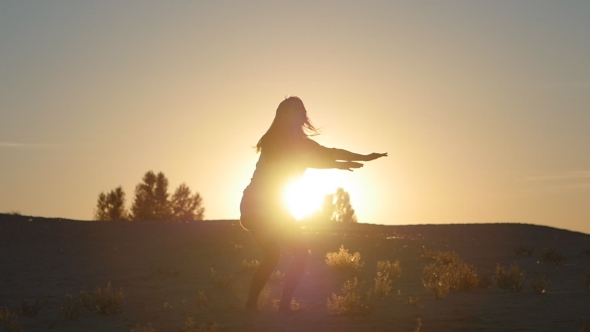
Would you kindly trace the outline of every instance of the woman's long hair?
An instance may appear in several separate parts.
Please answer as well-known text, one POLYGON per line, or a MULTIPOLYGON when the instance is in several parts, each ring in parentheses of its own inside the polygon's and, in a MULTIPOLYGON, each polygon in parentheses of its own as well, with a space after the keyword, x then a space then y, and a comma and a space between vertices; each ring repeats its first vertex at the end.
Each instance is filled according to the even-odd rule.
POLYGON ((301 99, 297 97, 293 96, 287 98, 280 103, 277 109, 275 117, 271 125, 265 134, 260 139, 255 147, 257 152, 261 152, 267 146, 273 143, 312 136, 318 134, 318 130, 313 126, 307 115, 307 112, 301 99))

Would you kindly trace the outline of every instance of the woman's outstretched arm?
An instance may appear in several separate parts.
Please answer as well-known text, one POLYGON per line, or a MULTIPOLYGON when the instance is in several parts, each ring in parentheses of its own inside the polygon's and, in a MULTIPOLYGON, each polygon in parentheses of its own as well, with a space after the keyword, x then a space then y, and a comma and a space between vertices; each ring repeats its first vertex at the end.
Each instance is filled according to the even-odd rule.
POLYGON ((329 149, 329 153, 334 160, 353 161, 371 161, 381 157, 387 156, 387 153, 373 153, 366 155, 359 154, 355 153, 342 149, 331 148, 333 149, 329 149))
POLYGON ((308 167, 318 169, 338 169, 351 171, 354 169, 363 167, 363 164, 361 163, 350 161, 323 160, 314 160, 308 164, 308 167))

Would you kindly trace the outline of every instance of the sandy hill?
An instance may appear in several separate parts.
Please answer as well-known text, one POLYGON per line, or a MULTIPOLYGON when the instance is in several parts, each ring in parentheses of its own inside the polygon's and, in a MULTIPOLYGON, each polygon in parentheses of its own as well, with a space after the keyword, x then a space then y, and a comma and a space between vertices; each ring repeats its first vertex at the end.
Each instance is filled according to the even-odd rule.
MULTIPOLYGON (((139 325, 146 332, 148 323, 157 331, 501 331, 578 331, 584 327, 590 330, 590 293, 587 278, 590 268, 590 235, 542 226, 512 224, 428 225, 388 226, 364 224, 304 228, 311 252, 306 274, 294 296, 302 310, 287 315, 279 313, 272 303, 280 294, 280 272, 261 296, 261 312, 250 316, 242 308, 251 274, 242 263, 262 259, 258 248, 236 221, 208 221, 188 223, 144 222, 94 222, 7 215, 0 215, 0 304, 5 322, 11 321, 26 331, 130 331, 139 325), (436 262, 432 257, 453 250, 462 262, 475 268, 482 284, 468 291, 454 290, 438 300, 423 284, 425 267, 436 262), (358 289, 365 307, 353 314, 333 315, 327 311, 327 300, 334 294, 341 295, 344 282, 356 278, 360 281, 358 289), (108 283, 125 297, 115 314, 103 314, 76 304, 84 289, 91 299, 97 286, 104 291, 108 283), (377 261, 399 261, 400 277, 391 277, 393 290, 382 299, 375 295, 365 298, 375 281, 377 261), (344 272, 328 268, 325 254, 338 251, 341 245, 351 253, 359 252, 364 265, 356 272, 344 272), (522 292, 512 292, 499 287, 495 272, 498 264, 507 270, 515 264, 526 274, 522 292), (531 289, 531 285, 543 285, 542 274, 548 282, 544 292, 531 289), (65 320, 63 308, 71 314, 81 313, 77 320, 65 320), (196 326, 186 325, 190 317, 196 326), (73 296, 69 303, 66 294, 73 296)), ((288 259, 286 252, 278 270, 283 272, 288 259)))

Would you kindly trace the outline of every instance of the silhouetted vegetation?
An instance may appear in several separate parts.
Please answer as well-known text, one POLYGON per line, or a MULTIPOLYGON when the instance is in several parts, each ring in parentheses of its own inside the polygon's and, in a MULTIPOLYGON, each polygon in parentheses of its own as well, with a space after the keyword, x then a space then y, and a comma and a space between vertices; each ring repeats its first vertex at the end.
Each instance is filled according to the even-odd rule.
POLYGON ((567 258, 564 254, 558 252, 551 248, 547 248, 543 250, 540 261, 544 263, 551 263, 558 266, 563 265, 567 258))
POLYGON ((522 291, 525 277, 524 271, 517 265, 515 264, 510 267, 510 269, 506 269, 498 264, 497 263, 496 272, 496 282, 498 286, 502 289, 513 292, 518 292, 522 291))
POLYGON ((190 221, 203 220, 205 208, 202 205, 202 198, 198 193, 192 194, 190 189, 186 184, 182 183, 176 190, 171 199, 170 204, 172 212, 172 221, 190 221))
POLYGON ((156 176, 152 171, 148 171, 142 179, 142 182, 137 185, 135 189, 135 197, 131 209, 132 220, 154 220, 159 221, 170 220, 172 213, 168 198, 168 180, 162 172, 159 172, 156 176))
POLYGON ((534 250, 533 248, 521 246, 522 245, 517 245, 514 250, 516 255, 530 256, 533 254, 534 250))
POLYGON ((120 186, 105 195, 102 191, 101 194, 100 192, 94 216, 94 220, 111 221, 119 221, 128 219, 128 214, 125 208, 125 194, 121 186, 120 186))
POLYGON ((6 330, 7 331, 11 332, 22 331, 22 329, 18 321, 18 313, 15 311, 13 311, 8 308, 0 308, 0 323, 1 323, 5 326, 6 330))
POLYGON ((354 223, 358 223, 358 220, 356 216, 355 211, 352 207, 350 200, 350 194, 342 188, 338 188, 334 194, 329 194, 324 197, 324 199, 321 210, 307 218, 308 221, 317 222, 325 222, 330 221, 335 222, 354 223))
POLYGON ((348 272, 352 272, 357 271, 365 264, 361 260, 360 252, 356 252, 353 254, 348 253, 348 250, 342 245, 339 250, 339 252, 330 252, 326 254, 326 262, 327 266, 333 269, 348 272))
POLYGON ((364 315, 369 313, 370 309, 366 304, 366 299, 360 290, 359 283, 357 278, 353 278, 352 280, 347 280, 342 287, 342 295, 332 294, 332 298, 327 300, 327 309, 329 314, 336 315, 344 315, 349 316, 364 315))
POLYGON ((202 197, 197 193, 193 194, 188 186, 184 182, 179 186, 171 197, 168 192, 168 180, 164 174, 160 172, 156 175, 153 171, 149 171, 142 177, 142 182, 137 185, 135 189, 135 196, 129 213, 125 208, 125 194, 123 190, 120 186, 106 194, 100 193, 94 215, 94 220, 111 221, 129 220, 144 221, 148 220, 157 221, 190 221, 203 220, 205 210, 203 206, 202 197))
POLYGON ((443 252, 425 251, 422 256, 435 261, 431 264, 424 267, 422 280, 424 287, 432 291, 436 299, 445 297, 451 290, 457 290, 470 291, 480 285, 480 279, 475 266, 467 264, 461 260, 455 252, 443 252))
POLYGON ((85 291, 80 291, 80 297, 81 301, 88 310, 104 314, 111 314, 119 312, 124 299, 122 289, 118 290, 118 291, 113 288, 109 282, 105 288, 97 287, 94 292, 89 294, 85 291))
POLYGON ((582 278, 585 283, 587 289, 590 290, 590 270, 586 270, 583 275, 582 278))
POLYGON ((537 293, 542 293, 540 294, 546 293, 549 282, 546 276, 547 275, 542 274, 537 277, 531 279, 527 281, 530 290, 537 293))

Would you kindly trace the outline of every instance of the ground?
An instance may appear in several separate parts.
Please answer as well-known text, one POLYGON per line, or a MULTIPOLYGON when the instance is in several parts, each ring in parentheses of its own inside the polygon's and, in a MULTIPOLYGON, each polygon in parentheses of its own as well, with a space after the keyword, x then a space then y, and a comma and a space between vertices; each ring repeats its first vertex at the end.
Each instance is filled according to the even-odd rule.
MULTIPOLYGON (((590 291, 582 276, 590 269, 590 235, 542 226, 514 224, 428 225, 389 226, 365 224, 343 226, 305 227, 304 231, 311 253, 305 275, 295 293, 295 299, 303 309, 290 314, 279 313, 272 302, 280 296, 280 280, 270 283, 261 296, 261 311, 253 316, 243 309, 247 287, 252 274, 241 266, 243 261, 261 260, 261 254, 247 232, 235 221, 208 221, 185 223, 149 222, 111 222, 79 221, 0 214, 0 307, 20 314, 16 322, 25 331, 130 331, 138 324, 144 328, 149 324, 157 331, 184 331, 188 317, 197 323, 194 330, 243 331, 578 331, 585 324, 590 330, 590 291), (438 300, 422 283, 423 267, 432 262, 422 256, 425 251, 455 251, 463 261, 476 267, 479 275, 489 277, 493 282, 489 288, 476 289, 469 292, 455 291, 438 300), (374 297, 365 301, 370 310, 363 316, 335 316, 328 313, 326 303, 333 293, 340 294, 343 283, 356 276, 365 290, 374 284, 377 261, 400 261, 402 275, 393 281, 393 290, 382 301, 374 297), (68 293, 76 300, 83 289, 91 295, 97 287, 104 289, 109 283, 124 294, 124 301, 116 314, 101 314, 82 307, 78 321, 65 320, 62 309, 68 293), (517 263, 529 279, 545 274, 549 283, 545 294, 526 289, 520 292, 511 292, 500 289, 493 280, 497 264, 507 267, 517 263), (326 252, 337 252, 342 244, 350 253, 359 252, 364 265, 357 274, 331 270, 325 263, 326 252), (542 254, 547 248, 566 257, 560 265, 542 261, 542 254), (34 316, 24 315, 23 308, 37 302, 42 306, 34 316), (233 275, 229 287, 216 286, 211 277, 212 267, 219 282, 233 275), (531 256, 518 252, 517 248, 533 249, 531 256), (415 305, 407 304, 410 297, 419 299, 415 305), (199 300, 199 291, 207 298, 199 300)), ((278 270, 283 272, 290 256, 285 251, 278 270)))

